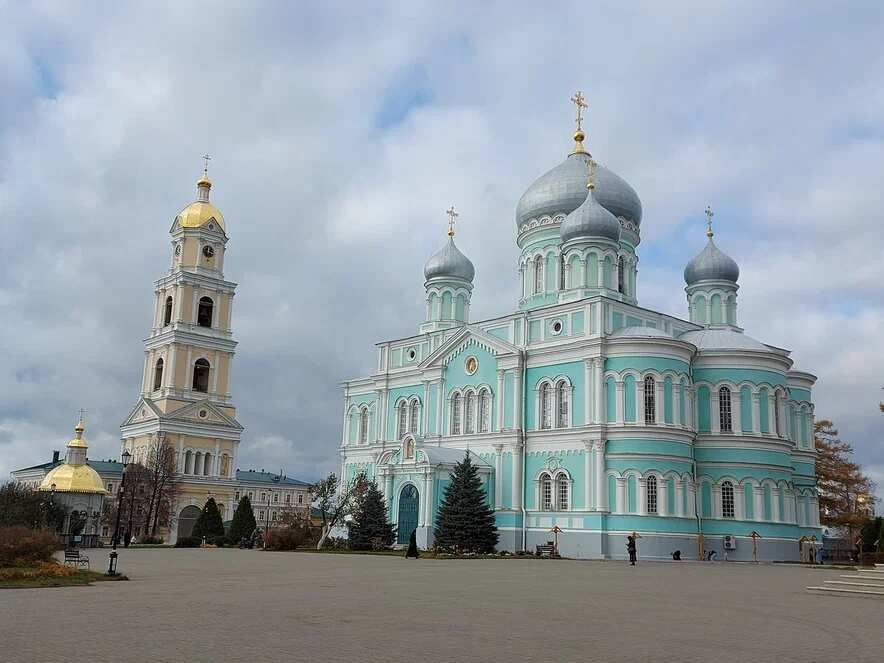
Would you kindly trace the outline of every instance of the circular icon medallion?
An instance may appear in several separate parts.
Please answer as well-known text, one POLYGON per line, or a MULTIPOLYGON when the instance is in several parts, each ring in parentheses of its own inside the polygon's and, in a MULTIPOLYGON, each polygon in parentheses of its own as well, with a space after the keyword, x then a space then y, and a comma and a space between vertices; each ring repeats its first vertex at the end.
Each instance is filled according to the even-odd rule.
POLYGON ((466 359, 465 366, 465 370, 468 375, 473 375, 477 372, 478 368, 478 360, 472 356, 466 359))

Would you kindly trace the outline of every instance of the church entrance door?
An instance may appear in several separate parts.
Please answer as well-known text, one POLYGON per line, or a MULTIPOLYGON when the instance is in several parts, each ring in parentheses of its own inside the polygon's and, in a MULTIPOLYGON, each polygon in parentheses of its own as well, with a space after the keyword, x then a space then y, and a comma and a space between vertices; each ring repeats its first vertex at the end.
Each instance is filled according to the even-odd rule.
POLYGON ((201 509, 199 507, 191 505, 184 508, 181 512, 178 519, 178 526, 177 535, 179 538, 191 536, 196 521, 201 513, 201 509))
POLYGON ((398 521, 398 535, 397 540, 399 544, 407 544, 413 531, 417 528, 418 522, 418 513, 419 499, 418 492, 415 486, 411 484, 407 484, 401 491, 399 500, 398 521))

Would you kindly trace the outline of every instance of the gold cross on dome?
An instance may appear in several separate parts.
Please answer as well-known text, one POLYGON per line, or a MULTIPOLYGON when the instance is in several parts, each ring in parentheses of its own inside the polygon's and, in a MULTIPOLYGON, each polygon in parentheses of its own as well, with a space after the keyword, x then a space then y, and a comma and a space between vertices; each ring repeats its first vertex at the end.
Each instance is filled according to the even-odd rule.
POLYGON ((582 130, 582 110, 589 107, 585 102, 585 99, 581 91, 578 90, 570 99, 575 105, 577 108, 577 114, 576 118, 577 128, 578 132, 582 130))
POLYGON ((210 161, 212 157, 208 154, 206 154, 202 156, 202 157, 205 163, 204 164, 204 173, 207 174, 208 166, 210 161))
POLYGON ((707 218, 707 232, 706 230, 707 237, 711 238, 714 234, 712 228, 712 220, 714 213, 711 207, 708 204, 704 212, 707 218))
POLYGON ((80 408, 78 412, 78 422, 84 424, 85 424, 86 409, 80 408))
POLYGON ((448 236, 453 238, 454 234, 454 225, 459 214, 456 211, 453 205, 445 212, 449 218, 448 236))

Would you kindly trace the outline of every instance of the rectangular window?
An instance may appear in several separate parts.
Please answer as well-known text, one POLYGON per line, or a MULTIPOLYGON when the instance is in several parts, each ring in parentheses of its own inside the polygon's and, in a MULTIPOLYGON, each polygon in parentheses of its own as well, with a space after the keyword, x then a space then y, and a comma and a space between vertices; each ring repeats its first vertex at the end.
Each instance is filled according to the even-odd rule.
POLYGON ((106 526, 105 525, 102 529, 102 536, 105 537, 109 536, 109 528, 106 526))
POLYGON ((250 501, 254 499, 254 493, 253 491, 249 491, 248 494, 250 501))
POLYGON ((279 495, 278 494, 274 494, 273 497, 273 501, 274 503, 278 503, 278 499, 279 495))
POLYGON ((302 504, 303 502, 303 494, 298 494, 298 504, 302 504))
POLYGON ((106 488, 107 492, 110 494, 114 493, 113 492, 113 486, 114 486, 113 482, 108 482, 106 488))
POLYGON ((290 504, 291 499, 291 495, 290 494, 286 494, 285 497, 285 502, 286 504, 290 504))
POLYGON ((262 492, 260 495, 260 498, 261 502, 265 501, 266 499, 266 493, 262 492))
POLYGON ((260 510, 259 513, 259 520, 264 520, 265 516, 265 512, 264 510, 260 510))
POLYGON ((235 493, 235 500, 238 501, 239 501, 240 497, 240 493, 241 492, 237 491, 235 493))

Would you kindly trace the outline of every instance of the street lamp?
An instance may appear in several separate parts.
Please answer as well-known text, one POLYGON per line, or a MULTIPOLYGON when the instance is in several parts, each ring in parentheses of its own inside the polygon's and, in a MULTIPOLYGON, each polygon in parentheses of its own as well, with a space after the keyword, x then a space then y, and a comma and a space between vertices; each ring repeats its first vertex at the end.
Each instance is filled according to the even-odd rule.
POLYGON ((112 549, 109 555, 109 567, 106 576, 114 576, 118 575, 116 570, 118 553, 116 552, 119 533, 120 522, 124 492, 127 466, 129 465, 131 458, 131 454, 128 450, 124 450, 121 456, 121 463, 123 468, 121 481, 118 491, 118 498, 117 511, 114 531, 112 541, 112 549))

